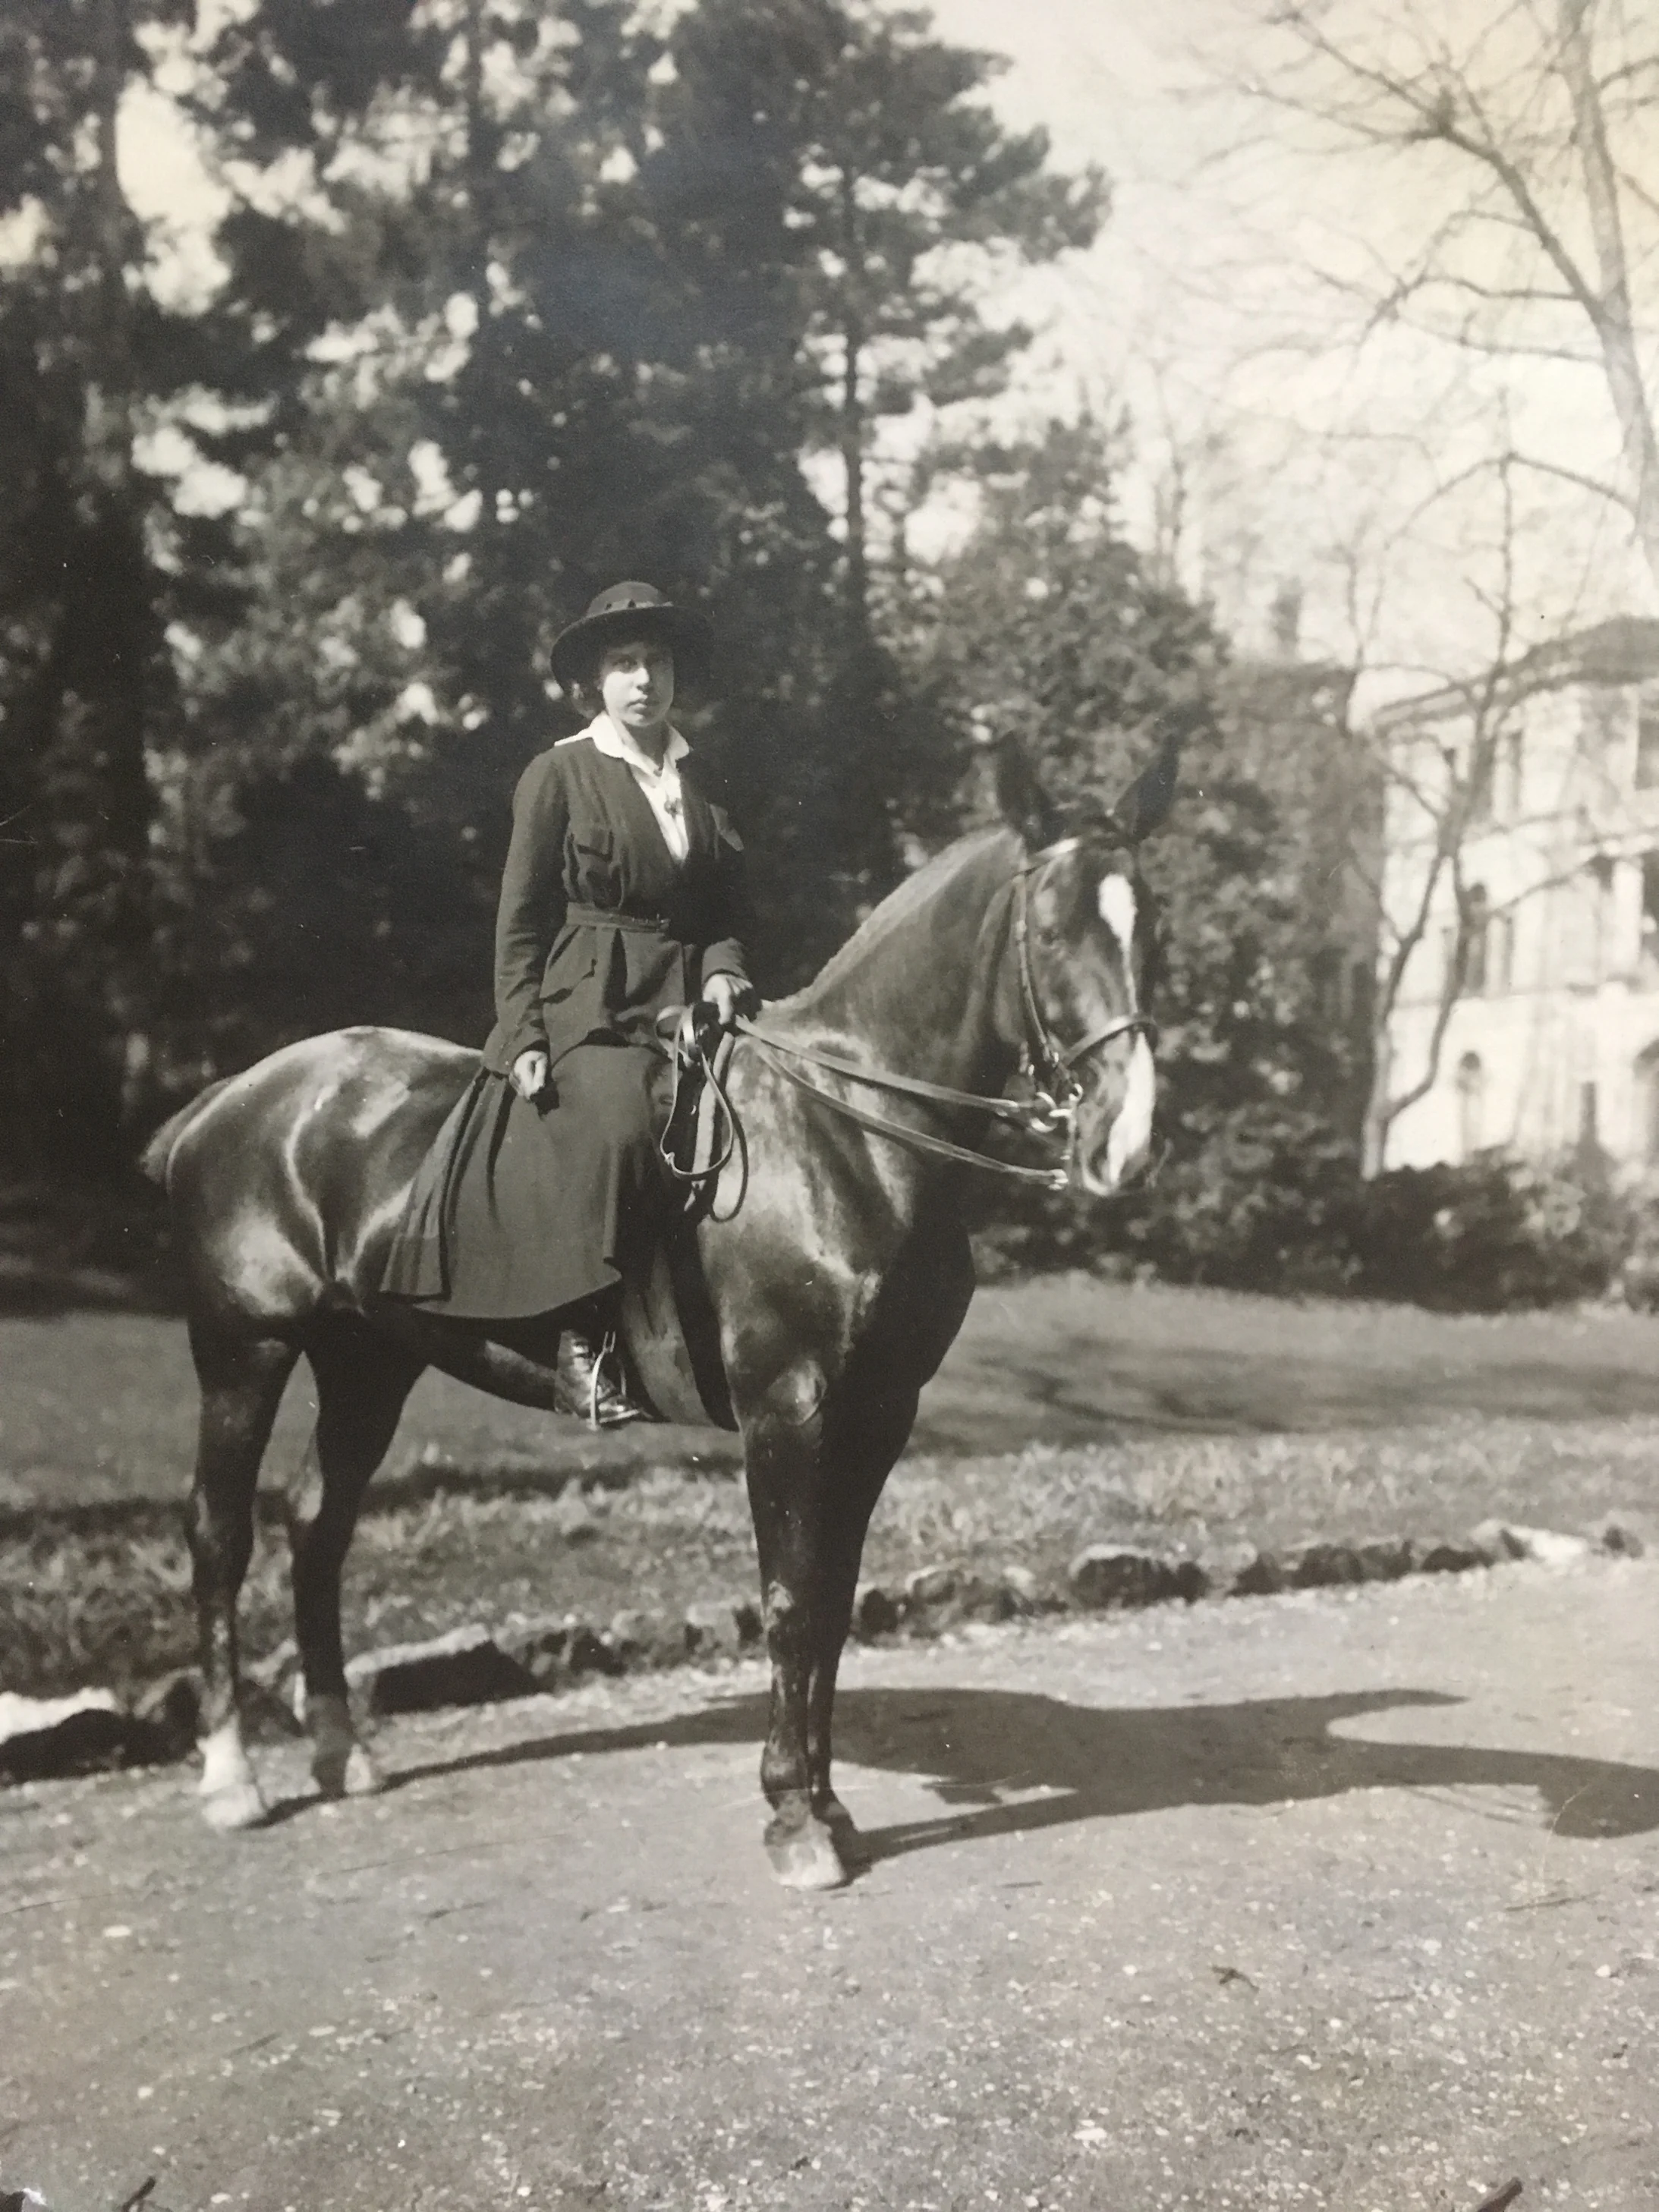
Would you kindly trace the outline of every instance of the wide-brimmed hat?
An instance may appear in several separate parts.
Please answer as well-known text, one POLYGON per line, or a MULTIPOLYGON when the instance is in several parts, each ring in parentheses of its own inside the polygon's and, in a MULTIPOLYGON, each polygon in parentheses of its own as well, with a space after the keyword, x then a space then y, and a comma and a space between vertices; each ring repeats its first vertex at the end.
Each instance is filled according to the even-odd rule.
POLYGON ((558 635, 550 652, 551 673, 567 691, 588 680, 607 646, 633 638, 659 640, 669 646, 675 654, 678 672, 700 671, 707 665, 712 634, 707 620, 694 610, 676 605, 649 583, 624 580, 598 593, 581 617, 558 635))

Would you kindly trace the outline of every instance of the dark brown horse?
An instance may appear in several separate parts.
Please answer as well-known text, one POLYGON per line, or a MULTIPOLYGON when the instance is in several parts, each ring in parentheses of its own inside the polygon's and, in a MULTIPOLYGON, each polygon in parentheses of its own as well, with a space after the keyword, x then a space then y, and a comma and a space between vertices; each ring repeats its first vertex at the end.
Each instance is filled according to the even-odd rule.
MULTIPOLYGON (((1135 862, 1138 841, 1167 813, 1174 780, 1168 753, 1132 787, 1109 823, 1057 842, 1029 781, 1003 786, 1007 826, 963 838, 927 864, 878 908, 809 988, 768 1008, 764 1028, 793 1052, 740 1042, 728 1087, 747 1140, 747 1174, 734 1215, 716 1206, 695 1232, 730 1404, 742 1432, 772 1673, 771 1719, 760 1775, 772 1812, 765 1842, 780 1880, 805 1888, 845 1881, 856 1835, 831 1786, 831 1709, 868 1520, 930 1379, 957 1331, 974 1288, 958 1164, 869 1125, 872 1120, 948 1145, 977 1133, 975 1109, 862 1083, 793 1054, 815 1053, 987 1101, 1001 1095, 1024 1058, 1074 1092, 1070 1166, 1090 1191, 1115 1189, 1146 1155, 1154 1083, 1145 1001, 1153 933, 1135 862)), ((365 1488, 390 1443, 411 1384, 428 1364, 521 1404, 551 1407, 556 1338, 516 1326, 450 1320, 378 1297, 383 1255, 417 1164, 477 1065, 475 1053, 403 1031, 362 1028, 299 1042, 205 1093, 156 1134, 145 1165, 167 1187, 189 1283, 189 1328, 203 1400, 190 1523, 204 1682, 203 1799, 209 1820, 225 1830, 254 1825, 265 1810, 240 1737, 236 1604, 251 1552, 256 1480, 281 1394, 301 1354, 312 1363, 319 1406, 315 1436, 288 1503, 296 1626, 318 1783, 331 1795, 372 1790, 377 1778, 348 1717, 339 1609, 339 1575, 365 1488)))

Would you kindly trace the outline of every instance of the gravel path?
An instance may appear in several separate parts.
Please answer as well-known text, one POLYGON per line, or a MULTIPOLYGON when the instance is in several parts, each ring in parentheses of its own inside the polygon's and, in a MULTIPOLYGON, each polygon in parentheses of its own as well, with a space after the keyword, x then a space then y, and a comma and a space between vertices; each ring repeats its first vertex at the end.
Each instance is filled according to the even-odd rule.
POLYGON ((266 1832, 225 1841, 199 1826, 181 1771, 33 1786, 0 1796, 0 2190, 33 2185, 57 2212, 106 2212, 154 2172, 151 2212, 227 2204, 279 2212, 507 2212, 517 2206, 726 2212, 1322 2207, 1346 2212, 1468 2211, 1512 2173, 1535 2203, 1632 2211, 1659 2202, 1659 1563, 1598 1562, 1158 1612, 848 1655, 842 1698, 842 1790, 878 1855, 853 1890, 807 1899, 772 1887, 757 1843, 758 1668, 647 1679, 388 1727, 379 1745, 397 1785, 378 1802, 319 1807, 293 1747, 261 1754, 287 1806, 266 1832))

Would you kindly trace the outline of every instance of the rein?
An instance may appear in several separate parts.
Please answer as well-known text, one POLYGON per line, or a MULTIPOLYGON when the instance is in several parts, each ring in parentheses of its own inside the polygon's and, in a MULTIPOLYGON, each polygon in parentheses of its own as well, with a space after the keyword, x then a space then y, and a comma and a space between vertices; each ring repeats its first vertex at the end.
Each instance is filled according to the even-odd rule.
MULTIPOLYGON (((1014 877, 1013 929, 1024 1039, 1022 1059, 1038 1088, 1031 1103, 982 1097, 891 1071, 866 1067, 834 1053, 799 1046, 740 1016, 735 1028, 760 1047, 770 1065, 796 1087, 844 1118, 916 1152, 1059 1192, 1070 1187, 1070 1166, 1041 1169, 1006 1163, 973 1148, 894 1121, 823 1089, 802 1070, 811 1069, 878 1091, 983 1115, 1040 1137, 1069 1133, 1083 1087, 1074 1071, 1091 1054, 1122 1035, 1142 1035, 1156 1044, 1158 1027, 1151 1017, 1134 1011, 1113 1018, 1068 1047, 1054 1036, 1042 1010, 1031 966, 1028 882, 1066 847, 1050 847, 1030 860, 1014 877)), ((701 1061, 729 1134, 706 1167, 680 1168, 663 1146, 664 1157, 678 1181, 700 1183, 713 1182, 732 1158, 739 1140, 738 1121, 724 1088, 715 1078, 710 1053, 689 1017, 680 1033, 682 1051, 677 1057, 675 1097, 678 1108, 680 1066, 684 1056, 701 1061)))

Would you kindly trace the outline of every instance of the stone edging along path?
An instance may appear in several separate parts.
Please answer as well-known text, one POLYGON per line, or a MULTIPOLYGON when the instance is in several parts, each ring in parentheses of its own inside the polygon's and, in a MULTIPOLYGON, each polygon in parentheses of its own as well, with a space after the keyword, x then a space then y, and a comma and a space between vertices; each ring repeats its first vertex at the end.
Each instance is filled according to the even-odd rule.
MULTIPOLYGON (((1073 1559, 1063 1589, 1013 1565, 993 1577, 946 1563, 918 1567, 897 1587, 867 1582, 856 1593, 852 1635, 861 1642, 933 1637, 966 1624, 1132 1610, 1166 1603, 1396 1581, 1408 1575, 1461 1572, 1524 1560, 1562 1567, 1595 1554, 1640 1557, 1644 1540, 1626 1522, 1609 1517, 1580 1535, 1486 1521, 1461 1542, 1398 1537, 1351 1543, 1318 1540, 1277 1551, 1238 1543, 1192 1554, 1106 1543, 1087 1546, 1073 1559)), ((347 1667, 354 1698, 368 1718, 443 1707, 474 1705, 561 1688, 587 1677, 727 1660, 759 1649, 763 1630, 758 1608, 747 1598, 694 1605, 681 1620, 640 1609, 621 1611, 603 1626, 571 1615, 459 1628, 425 1642, 366 1651, 347 1667)), ((199 1692, 194 1673, 184 1669, 151 1685, 130 1702, 101 1687, 47 1701, 0 1692, 0 1784, 127 1765, 163 1764, 188 1756, 196 1743, 199 1692)), ((246 1718, 255 1736, 300 1733, 298 1660, 291 1639, 246 1668, 246 1718)))

